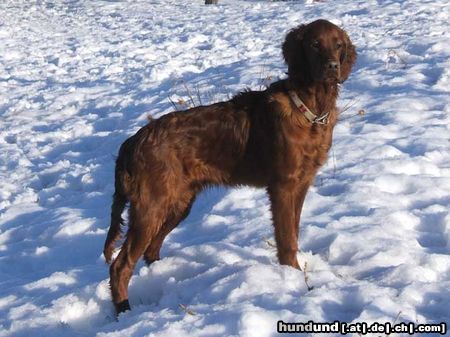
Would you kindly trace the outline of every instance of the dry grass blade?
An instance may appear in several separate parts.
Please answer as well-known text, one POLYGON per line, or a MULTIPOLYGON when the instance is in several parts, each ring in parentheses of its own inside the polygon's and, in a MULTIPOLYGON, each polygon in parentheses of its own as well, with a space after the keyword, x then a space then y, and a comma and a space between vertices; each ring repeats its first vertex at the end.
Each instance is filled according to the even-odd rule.
POLYGON ((203 104, 201 97, 199 85, 196 85, 196 92, 198 101, 200 106, 204 105, 203 104))
MULTIPOLYGON (((393 325, 395 325, 398 321, 399 318, 402 312, 403 311, 399 311, 397 315, 392 324, 393 325)), ((390 334, 386 334, 386 336, 390 336, 390 334)))
POLYGON ((178 109, 176 105, 173 101, 170 95, 167 96, 170 102, 174 108, 175 111, 178 111, 178 109))
POLYGON ((189 99, 192 105, 192 107, 195 107, 196 105, 192 95, 186 82, 183 78, 182 81, 182 83, 185 89, 189 99))
POLYGON ((190 309, 185 305, 183 304, 179 304, 179 307, 188 314, 191 315, 195 316, 196 314, 195 312, 190 309))
POLYGON ((340 108, 339 117, 339 121, 344 121, 356 116, 365 116, 366 114, 366 110, 361 108, 362 109, 358 109, 358 112, 355 114, 348 114, 345 116, 343 116, 345 113, 354 107, 359 103, 359 100, 357 99, 352 99, 354 100, 350 100, 341 110, 340 108))
POLYGON ((309 279, 307 273, 307 262, 305 262, 303 270, 304 276, 304 280, 307 287, 308 291, 310 291, 314 289, 314 287, 309 285, 308 281, 309 279))
POLYGON ((264 240, 267 244, 269 246, 273 248, 276 248, 276 246, 273 242, 268 239, 264 239, 264 240))

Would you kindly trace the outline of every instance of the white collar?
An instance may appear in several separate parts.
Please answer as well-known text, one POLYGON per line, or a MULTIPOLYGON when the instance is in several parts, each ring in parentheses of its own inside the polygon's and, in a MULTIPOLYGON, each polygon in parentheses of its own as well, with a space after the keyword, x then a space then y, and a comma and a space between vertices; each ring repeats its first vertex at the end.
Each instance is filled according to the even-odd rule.
POLYGON ((310 110, 303 101, 302 101, 294 90, 288 90, 288 92, 289 96, 295 105, 298 109, 306 118, 310 123, 315 124, 319 124, 324 125, 328 124, 330 112, 328 112, 319 117, 310 110))

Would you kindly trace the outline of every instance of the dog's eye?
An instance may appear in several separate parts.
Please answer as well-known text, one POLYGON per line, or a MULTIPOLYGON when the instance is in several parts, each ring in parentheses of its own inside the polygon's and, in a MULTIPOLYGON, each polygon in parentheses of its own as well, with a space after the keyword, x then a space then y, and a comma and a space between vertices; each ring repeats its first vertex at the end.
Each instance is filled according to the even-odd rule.
POLYGON ((341 49, 342 47, 342 43, 338 42, 336 45, 336 49, 341 49))
POLYGON ((311 45, 313 45, 311 46, 315 49, 318 49, 320 46, 320 44, 318 40, 314 40, 311 45))

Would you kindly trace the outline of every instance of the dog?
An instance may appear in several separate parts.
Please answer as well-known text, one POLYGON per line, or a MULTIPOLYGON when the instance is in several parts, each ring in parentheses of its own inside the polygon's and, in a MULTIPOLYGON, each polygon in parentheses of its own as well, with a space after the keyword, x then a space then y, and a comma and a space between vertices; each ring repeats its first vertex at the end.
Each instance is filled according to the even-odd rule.
POLYGON ((246 185, 266 188, 270 201, 279 263, 298 268, 297 254, 300 215, 306 194, 318 170, 325 162, 332 143, 332 133, 338 117, 336 102, 340 84, 348 78, 357 56, 355 48, 345 31, 326 20, 318 20, 289 31, 281 48, 288 67, 287 78, 273 83, 265 91, 243 91, 228 101, 167 114, 150 122, 121 145, 115 168, 115 191, 113 197, 110 226, 104 248, 106 262, 111 263, 115 242, 121 237, 122 212, 129 202, 129 227, 120 252, 110 267, 110 282, 112 298, 117 314, 130 309, 128 298, 128 284, 138 259, 142 256, 148 264, 160 259, 160 248, 165 238, 189 213, 197 194, 206 187, 215 185, 236 186, 246 185))

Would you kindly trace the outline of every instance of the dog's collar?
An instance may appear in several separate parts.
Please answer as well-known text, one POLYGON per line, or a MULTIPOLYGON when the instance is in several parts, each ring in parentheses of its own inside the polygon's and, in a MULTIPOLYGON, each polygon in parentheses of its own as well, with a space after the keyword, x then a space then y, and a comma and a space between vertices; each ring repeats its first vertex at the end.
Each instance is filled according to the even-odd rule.
POLYGON ((323 116, 318 116, 312 112, 300 98, 294 90, 288 90, 288 92, 289 96, 295 105, 298 109, 306 118, 310 123, 315 124, 319 124, 324 125, 328 124, 330 112, 328 112, 322 115, 323 116))

